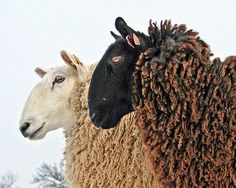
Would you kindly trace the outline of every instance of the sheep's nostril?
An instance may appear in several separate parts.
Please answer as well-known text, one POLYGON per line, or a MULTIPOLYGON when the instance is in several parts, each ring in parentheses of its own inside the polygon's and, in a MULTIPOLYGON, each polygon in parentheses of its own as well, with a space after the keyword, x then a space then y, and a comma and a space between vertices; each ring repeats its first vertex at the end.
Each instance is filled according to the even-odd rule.
POLYGON ((92 122, 95 122, 96 116, 97 116, 96 113, 92 113, 90 116, 92 122))
POLYGON ((20 130, 24 137, 25 135, 26 137, 26 133, 25 133, 28 128, 30 125, 30 123, 28 122, 26 122, 21 125, 20 130))

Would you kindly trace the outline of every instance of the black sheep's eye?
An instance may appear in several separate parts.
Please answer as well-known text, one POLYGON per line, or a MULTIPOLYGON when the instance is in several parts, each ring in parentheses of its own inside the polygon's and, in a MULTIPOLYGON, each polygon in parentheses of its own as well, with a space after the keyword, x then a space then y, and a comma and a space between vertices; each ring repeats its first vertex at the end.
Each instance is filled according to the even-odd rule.
POLYGON ((57 82, 57 84, 62 83, 65 79, 65 77, 61 76, 56 76, 53 82, 53 84, 54 86, 57 82))
POLYGON ((121 56, 116 56, 112 57, 112 63, 115 64, 121 63, 123 61, 123 57, 121 56))

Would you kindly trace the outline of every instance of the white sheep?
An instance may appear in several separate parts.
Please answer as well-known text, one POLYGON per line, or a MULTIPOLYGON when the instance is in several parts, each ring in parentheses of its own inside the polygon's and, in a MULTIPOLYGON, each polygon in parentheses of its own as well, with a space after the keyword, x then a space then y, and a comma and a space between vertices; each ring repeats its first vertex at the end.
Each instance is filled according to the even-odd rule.
POLYGON ((46 70, 40 68, 36 68, 36 73, 42 78, 32 91, 25 105, 20 122, 20 129, 23 135, 32 140, 42 139, 48 132, 63 127, 66 139, 66 145, 64 155, 66 162, 66 181, 70 187, 157 187, 152 169, 149 165, 146 154, 143 150, 139 137, 139 133, 135 125, 135 113, 131 113, 123 118, 117 129, 103 130, 95 128, 90 122, 87 113, 87 96, 90 79, 95 65, 86 68, 75 55, 71 55, 63 50, 61 56, 68 66, 61 66, 46 70))

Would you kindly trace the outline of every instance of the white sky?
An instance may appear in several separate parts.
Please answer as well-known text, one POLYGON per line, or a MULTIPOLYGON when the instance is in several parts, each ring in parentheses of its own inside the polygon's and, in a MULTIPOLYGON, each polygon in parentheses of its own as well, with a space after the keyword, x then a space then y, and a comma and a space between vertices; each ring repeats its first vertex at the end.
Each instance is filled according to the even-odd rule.
POLYGON ((90 0, 86 1, 72 0, 0 0, 0 88, 0 147, 1 151, 0 156, 0 175, 8 171, 14 171, 18 176, 17 185, 22 188, 37 187, 29 183, 32 179, 32 176, 43 161, 50 163, 59 161, 62 157, 64 142, 62 131, 56 131, 48 134, 44 140, 33 142, 29 141, 22 136, 18 129, 18 123, 24 103, 30 91, 39 79, 33 71, 36 66, 52 67, 63 63, 59 55, 60 50, 64 49, 78 55, 80 59, 89 64, 99 60, 107 47, 113 40, 109 33, 110 30, 115 31, 114 23, 116 16, 122 16, 130 26, 137 30, 142 31, 146 33, 149 19, 159 23, 161 19, 171 19, 173 23, 185 23, 188 27, 200 32, 200 36, 210 45, 215 56, 220 56, 223 60, 226 56, 236 54, 236 0, 200 0, 196 1, 182 0, 148 0, 144 1, 136 0, 115 1, 109 0, 90 0))

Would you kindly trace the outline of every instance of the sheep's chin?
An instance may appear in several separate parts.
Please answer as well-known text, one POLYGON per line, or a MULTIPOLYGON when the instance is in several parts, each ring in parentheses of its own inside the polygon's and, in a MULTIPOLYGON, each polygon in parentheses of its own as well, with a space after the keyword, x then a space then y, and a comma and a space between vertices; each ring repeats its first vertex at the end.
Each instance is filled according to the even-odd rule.
POLYGON ((28 137, 31 141, 39 140, 43 139, 46 135, 47 133, 45 124, 43 125, 36 131, 31 135, 28 137))

